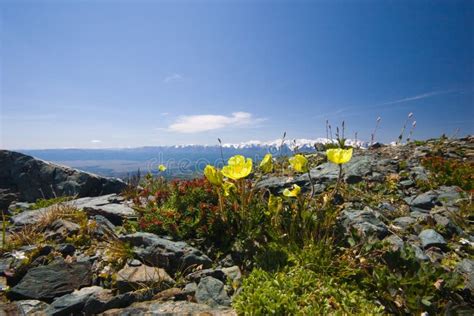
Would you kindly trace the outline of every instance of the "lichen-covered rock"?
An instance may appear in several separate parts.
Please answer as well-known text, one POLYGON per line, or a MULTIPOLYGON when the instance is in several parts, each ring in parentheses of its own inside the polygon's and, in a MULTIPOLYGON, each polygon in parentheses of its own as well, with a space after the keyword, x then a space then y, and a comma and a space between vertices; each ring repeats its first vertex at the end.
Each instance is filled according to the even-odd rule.
POLYGON ((393 225, 402 230, 406 230, 407 229, 412 225, 418 221, 415 218, 406 216, 404 217, 400 217, 393 220, 392 223, 393 225))
POLYGON ((217 279, 208 276, 201 279, 198 285, 196 290, 195 297, 198 303, 202 304, 206 304, 212 307, 220 305, 226 306, 230 306, 231 302, 225 290, 223 282, 217 279))
POLYGON ((386 225, 379 219, 380 214, 378 212, 368 209, 364 210, 345 210, 341 213, 340 222, 344 230, 348 233, 353 229, 354 229, 362 236, 366 237, 371 235, 376 236, 380 239, 384 237, 388 234, 388 229, 386 225))
POLYGON ((469 291, 470 291, 472 296, 474 293, 474 260, 468 259, 463 259, 456 267, 455 271, 459 273, 463 276, 465 280, 465 288, 469 291))
POLYGON ((48 307, 47 303, 37 300, 21 300, 5 304, 0 303, 0 315, 10 316, 23 315, 46 315, 46 311, 48 307))
POLYGON ((52 239, 61 240, 65 240, 66 238, 71 236, 79 232, 80 228, 81 227, 77 224, 67 220, 61 219, 57 219, 46 228, 46 237, 52 239))
POLYGON ((146 265, 141 265, 136 267, 126 266, 124 268, 117 272, 116 283, 117 287, 120 292, 126 292, 132 290, 136 290, 144 286, 161 287, 170 286, 168 285, 174 284, 174 280, 168 275, 164 269, 155 267, 151 267, 146 265))

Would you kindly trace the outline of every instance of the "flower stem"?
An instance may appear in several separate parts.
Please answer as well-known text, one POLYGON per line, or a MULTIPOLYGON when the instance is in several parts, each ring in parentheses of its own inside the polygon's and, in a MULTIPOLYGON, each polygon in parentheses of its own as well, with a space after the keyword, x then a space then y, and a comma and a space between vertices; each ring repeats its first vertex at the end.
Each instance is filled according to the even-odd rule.
POLYGON ((310 198, 313 198, 314 196, 314 185, 313 180, 311 176, 310 170, 308 167, 308 171, 307 171, 311 187, 311 193, 310 198))
POLYGON ((342 180, 342 164, 338 164, 339 168, 339 172, 337 182, 335 187, 331 195, 331 198, 333 198, 337 192, 339 188, 340 184, 342 180))

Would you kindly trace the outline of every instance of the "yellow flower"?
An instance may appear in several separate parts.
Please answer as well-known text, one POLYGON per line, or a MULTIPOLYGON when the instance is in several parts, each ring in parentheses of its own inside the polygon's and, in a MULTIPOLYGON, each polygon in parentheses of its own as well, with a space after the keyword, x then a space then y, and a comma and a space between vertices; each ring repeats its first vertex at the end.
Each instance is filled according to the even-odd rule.
POLYGON ((297 197, 300 193, 301 189, 297 184, 293 184, 292 190, 286 189, 283 191, 283 195, 287 197, 297 197))
POLYGON ((273 164, 272 155, 270 154, 266 154, 260 164, 260 167, 263 172, 266 173, 272 172, 273 168, 273 164))
POLYGON ((207 165, 204 170, 204 174, 207 179, 211 184, 216 185, 221 185, 223 181, 223 177, 221 172, 214 167, 210 165, 207 165))
POLYGON ((266 215, 270 215, 271 213, 275 214, 280 212, 281 211, 283 207, 282 198, 270 194, 270 196, 268 202, 268 212, 266 212, 265 211, 266 215))
POLYGON ((228 165, 222 168, 222 174, 226 177, 231 179, 236 180, 247 177, 251 173, 252 169, 252 159, 243 157, 242 155, 235 155, 228 160, 228 165))
POLYGON ((289 161, 293 169, 298 172, 306 172, 308 171, 308 167, 307 166, 308 162, 306 157, 300 154, 295 155, 295 156, 290 158, 289 161))
POLYGON ((235 190, 236 188, 235 184, 231 182, 227 181, 225 181, 222 186, 224 190, 224 196, 229 196, 231 191, 235 190))
POLYGON ((352 148, 347 149, 335 148, 333 149, 328 149, 326 152, 328 159, 332 162, 336 164, 344 164, 350 161, 352 156, 353 150, 352 148))
POLYGON ((165 165, 161 164, 158 166, 159 171, 162 172, 166 171, 167 167, 165 165))

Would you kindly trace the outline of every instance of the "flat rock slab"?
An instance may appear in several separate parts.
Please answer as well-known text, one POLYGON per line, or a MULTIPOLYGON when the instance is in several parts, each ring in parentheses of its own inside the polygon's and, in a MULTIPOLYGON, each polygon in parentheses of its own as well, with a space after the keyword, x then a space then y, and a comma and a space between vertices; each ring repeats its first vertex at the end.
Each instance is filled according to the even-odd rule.
MULTIPOLYGON (((61 203, 73 206, 80 210, 83 210, 92 216, 97 215, 103 216, 116 225, 121 225, 124 219, 136 217, 136 213, 132 208, 125 204, 126 203, 124 199, 116 194, 110 194, 108 195, 93 197, 88 197, 77 199, 61 203)), ((11 220, 13 224, 17 226, 32 225, 39 221, 43 215, 58 206, 53 205, 49 207, 36 210, 26 211, 12 217, 11 220)))
POLYGON ((178 242, 163 238, 151 233, 136 232, 138 233, 126 235, 120 237, 121 241, 129 242, 134 248, 134 253, 140 258, 142 262, 155 267, 160 267, 165 269, 169 272, 175 272, 179 269, 185 269, 193 266, 197 267, 202 265, 203 268, 210 268, 212 261, 207 256, 197 249, 188 245, 187 243, 180 241, 178 242))
POLYGON ((219 306, 220 307, 211 307, 207 305, 184 301, 170 301, 166 302, 156 301, 150 301, 146 302, 134 303, 129 307, 122 309, 115 309, 109 310, 100 315, 108 316, 135 315, 139 316, 150 315, 171 315, 188 316, 195 315, 218 316, 237 316, 237 313, 231 308, 219 306))
POLYGON ((91 264, 87 262, 80 262, 68 264, 64 262, 60 262, 34 268, 30 269, 17 285, 12 288, 8 295, 13 299, 35 299, 49 301, 57 297, 70 293, 79 288, 90 285, 92 280, 91 264))
POLYGON ((405 202, 413 208, 423 209, 426 210, 430 210, 436 205, 445 205, 449 206, 453 204, 462 198, 460 191, 462 190, 457 187, 453 186, 442 186, 435 190, 431 190, 421 194, 404 198, 405 202))
POLYGON ((372 235, 374 235, 381 239, 388 234, 388 229, 386 225, 379 219, 380 214, 378 212, 371 210, 344 210, 341 214, 340 219, 340 223, 345 231, 349 234, 352 229, 354 229, 362 236, 366 237, 372 235))
POLYGON ((145 265, 144 265, 134 267, 132 266, 125 266, 124 268, 117 272, 117 277, 116 281, 117 287, 120 292, 126 292, 132 290, 136 290, 144 286, 163 287, 174 284, 174 280, 168 275, 164 269, 145 265))
POLYGON ((92 286, 90 287, 86 287, 60 297, 53 301, 51 305, 47 309, 45 314, 53 316, 66 315, 72 315, 80 312, 84 309, 84 305, 91 296, 96 295, 100 295, 100 293, 106 291, 106 290, 101 287, 97 286, 92 286))
POLYGON ((73 205, 79 209, 82 209, 86 212, 91 216, 96 215, 102 215, 115 225, 121 225, 124 219, 136 217, 137 215, 135 211, 131 207, 127 205, 124 198, 116 194, 107 195, 96 197, 88 197, 75 200, 71 201, 72 205, 73 205))

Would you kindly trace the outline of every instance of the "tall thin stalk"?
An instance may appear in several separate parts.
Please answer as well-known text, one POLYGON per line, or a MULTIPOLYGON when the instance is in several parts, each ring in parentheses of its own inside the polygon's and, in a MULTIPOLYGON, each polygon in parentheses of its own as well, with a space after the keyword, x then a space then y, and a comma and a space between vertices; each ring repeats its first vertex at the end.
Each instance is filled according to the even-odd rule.
POLYGON ((381 117, 379 116, 376 121, 376 123, 373 133, 371 135, 371 144, 372 146, 375 142, 375 137, 377 130, 378 130, 381 119, 381 117))
POLYGON ((340 184, 342 180, 343 171, 342 168, 342 164, 338 164, 339 168, 339 172, 338 177, 335 188, 331 194, 331 199, 336 195, 339 188, 340 184))
POLYGON ((223 164, 225 163, 223 153, 222 142, 220 138, 218 138, 219 145, 220 149, 221 159, 223 164))
POLYGON ((407 119, 405 121, 403 126, 401 130, 401 132, 396 143, 397 145, 401 143, 403 138, 403 135, 406 129, 406 127, 409 121, 413 116, 413 114, 411 111, 408 115, 407 119))
POLYGON ((310 198, 313 198, 314 196, 314 186, 313 179, 312 179, 310 171, 311 171, 309 167, 307 173, 308 175, 311 187, 311 193, 310 198))
POLYGON ((411 128, 407 139, 407 143, 410 142, 411 139, 415 128, 416 128, 416 121, 413 121, 412 126, 411 128))
MULTIPOLYGON (((283 134, 283 135, 279 149, 279 156, 281 160, 282 154, 282 150, 285 140, 286 134, 286 130, 283 134)), ((281 175, 285 174, 284 173, 284 167, 282 162, 281 169, 281 175)))

